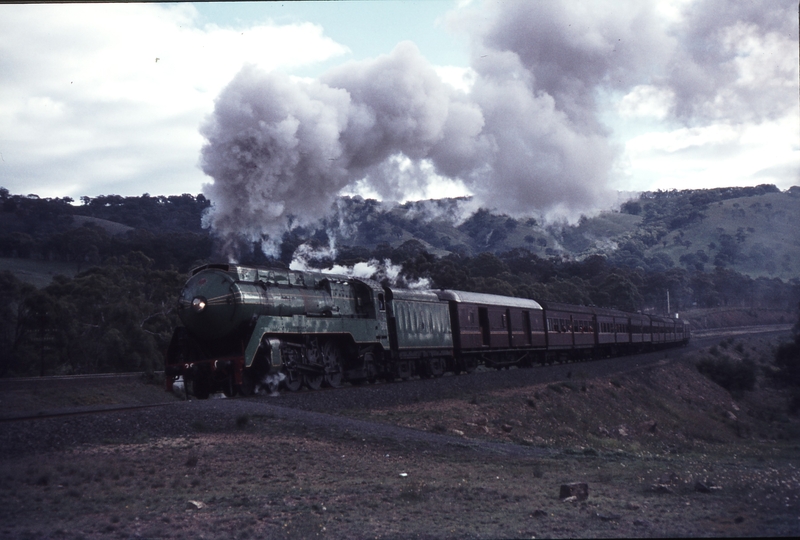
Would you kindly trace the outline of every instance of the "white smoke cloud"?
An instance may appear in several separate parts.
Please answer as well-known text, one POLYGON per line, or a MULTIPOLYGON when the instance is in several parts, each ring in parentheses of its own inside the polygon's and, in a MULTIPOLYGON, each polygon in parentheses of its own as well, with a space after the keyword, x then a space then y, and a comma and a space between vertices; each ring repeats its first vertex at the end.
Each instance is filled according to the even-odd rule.
POLYGON ((757 2, 717 0, 703 0, 688 4, 683 8, 681 23, 672 30, 679 44, 665 69, 666 73, 659 84, 672 90, 676 97, 674 115, 688 126, 720 120, 731 123, 771 121, 783 116, 797 107, 798 47, 797 3, 793 0, 775 0, 768 2, 757 2))
POLYGON ((250 67, 241 71, 219 97, 214 114, 201 129, 208 142, 202 150, 202 169, 215 180, 204 191, 215 204, 205 222, 229 247, 242 237, 249 242, 264 241, 265 252, 272 254, 288 226, 312 223, 324 216, 341 190, 361 184, 386 199, 399 199, 410 191, 423 191, 437 175, 457 181, 475 194, 476 201, 518 216, 558 206, 574 211, 596 206, 613 155, 603 135, 578 132, 547 96, 536 96, 530 88, 512 79, 478 79, 470 96, 443 82, 412 43, 402 43, 389 55, 370 61, 349 63, 330 71, 318 81, 300 80, 250 67))
POLYGON ((445 221, 457 227, 465 221, 481 207, 473 197, 461 197, 463 198, 453 199, 421 200, 407 203, 403 206, 406 219, 418 219, 425 223, 430 223, 434 221, 445 221))
POLYGON ((612 175, 633 158, 612 142, 610 128, 602 122, 601 95, 619 95, 618 114, 681 122, 685 129, 707 134, 744 121, 759 122, 780 118, 796 97, 797 67, 796 28, 785 20, 789 4, 784 0, 768 4, 711 0, 688 1, 665 18, 663 6, 633 0, 585 2, 485 2, 456 11, 448 25, 471 36, 472 67, 459 73, 432 66, 411 42, 401 43, 390 53, 371 60, 346 63, 327 72, 317 80, 302 80, 250 67, 243 69, 222 93, 201 132, 208 142, 202 150, 202 168, 213 180, 204 191, 214 204, 205 222, 232 249, 240 239, 263 242, 265 252, 273 254, 287 227, 314 223, 327 214, 338 194, 361 193, 387 200, 404 200, 444 180, 471 193, 475 204, 518 217, 532 215, 569 219, 613 205, 616 199, 609 187, 612 175))
POLYGON ((201 129, 208 142, 202 150, 202 169, 215 180, 203 190, 215 204, 205 221, 232 251, 237 241, 263 242, 266 253, 272 253, 289 224, 300 225, 315 222, 326 214, 340 191, 362 180, 381 195, 391 197, 425 183, 423 160, 430 160, 437 172, 454 178, 461 172, 473 170, 482 159, 484 138, 480 136, 482 117, 477 106, 463 101, 463 94, 442 82, 412 43, 402 43, 391 54, 372 61, 348 63, 331 71, 319 81, 300 80, 250 67, 243 69, 220 95, 214 113, 201 129), (397 167, 404 157, 413 161, 404 167, 397 167))
POLYGON ((413 280, 408 280, 402 275, 403 269, 402 265, 395 264, 389 259, 371 259, 366 262, 360 262, 350 266, 336 264, 320 269, 312 265, 312 261, 322 259, 330 253, 326 249, 318 250, 304 243, 295 251, 293 259, 290 265, 290 270, 319 272, 326 274, 374 280, 380 282, 385 282, 394 287, 425 290, 431 287, 430 279, 424 278, 413 280))

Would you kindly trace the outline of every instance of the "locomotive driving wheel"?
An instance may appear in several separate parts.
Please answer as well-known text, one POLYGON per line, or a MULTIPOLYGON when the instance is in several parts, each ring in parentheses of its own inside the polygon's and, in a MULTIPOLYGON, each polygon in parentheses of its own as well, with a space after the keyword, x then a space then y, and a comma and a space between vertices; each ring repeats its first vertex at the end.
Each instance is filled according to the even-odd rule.
POLYGON ((292 392, 298 391, 301 387, 303 383, 303 375, 296 370, 292 369, 286 369, 285 371, 286 377, 282 383, 286 389, 292 392))
POLYGON ((324 365, 323 356, 323 352, 319 346, 319 342, 317 338, 312 338, 308 340, 305 350, 307 362, 313 369, 318 367, 319 371, 308 371, 303 376, 304 383, 310 390, 318 390, 323 385, 324 375, 322 369, 324 365))
POLYGON ((292 392, 296 392, 302 387, 304 379, 302 373, 297 367, 301 362, 301 360, 299 348, 292 347, 281 348, 285 359, 283 372, 286 377, 282 382, 283 386, 288 390, 292 392))
POLYGON ((312 372, 308 372, 303 376, 304 382, 307 387, 312 390, 317 390, 321 388, 323 382, 324 376, 322 373, 312 372))
POLYGON ((343 373, 341 358, 341 351, 334 341, 328 340, 323 345, 321 351, 321 359, 325 370, 324 375, 324 384, 329 387, 337 388, 342 385, 343 373))

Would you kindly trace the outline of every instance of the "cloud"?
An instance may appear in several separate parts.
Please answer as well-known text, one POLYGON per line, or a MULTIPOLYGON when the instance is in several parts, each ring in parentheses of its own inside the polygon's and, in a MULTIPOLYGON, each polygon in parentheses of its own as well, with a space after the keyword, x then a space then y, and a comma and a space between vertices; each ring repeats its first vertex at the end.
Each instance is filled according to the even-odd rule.
POLYGON ((472 193, 476 203, 515 215, 589 212, 614 203, 611 186, 629 189, 619 178, 628 178, 640 189, 760 183, 772 178, 782 188, 797 183, 800 156, 796 126, 798 66, 796 0, 672 0, 652 3, 596 0, 591 2, 463 2, 445 20, 447 27, 466 37, 471 51, 470 67, 433 66, 411 42, 373 59, 343 64, 312 80, 288 76, 295 68, 347 56, 348 49, 326 37, 321 26, 258 21, 239 29, 200 24, 196 9, 188 4, 0 5, 0 185, 19 193, 36 192, 43 196, 195 192, 204 181, 216 207, 207 222, 239 240, 275 239, 291 224, 310 222, 326 214, 338 193, 359 193, 393 200, 472 193), (620 125, 635 126, 635 137, 620 140, 620 125))
POLYGON ((797 3, 793 0, 776 0, 769 2, 758 2, 715 0, 700 0, 684 5, 679 25, 674 26, 671 31, 679 45, 665 69, 665 74, 661 81, 662 86, 671 89, 675 96, 674 116, 688 125, 723 120, 727 122, 759 122, 773 120, 784 115, 797 105, 798 55, 797 3))
POLYGON ((348 51, 323 35, 321 27, 309 24, 278 26, 266 21, 241 30, 198 25, 198 14, 192 5, 96 4, 90 5, 0 5, 0 70, 4 74, 0 93, 0 149, 0 184, 16 192, 37 191, 41 196, 92 195, 107 192, 135 195, 147 191, 165 193, 197 192, 204 177, 195 164, 203 140, 196 129, 205 115, 211 111, 214 98, 246 61, 270 69, 283 69, 324 60, 348 51))
POLYGON ((667 29, 676 44, 667 63, 653 66, 653 74, 644 84, 634 87, 616 105, 622 116, 661 119, 663 123, 626 141, 621 163, 632 182, 646 189, 698 188, 773 183, 784 189, 798 183, 800 160, 797 120, 800 115, 797 98, 798 50, 797 3, 784 0, 765 3, 699 0, 679 6, 667 29))
POLYGON ((451 24, 473 35, 473 66, 484 78, 515 76, 525 80, 535 90, 551 97, 557 110, 564 112, 577 129, 604 131, 597 121, 595 95, 598 87, 624 88, 636 85, 651 68, 668 57, 674 44, 667 35, 653 4, 632 0, 597 1, 588 2, 484 2, 476 13, 467 11, 453 19, 451 24))
POLYGON ((617 106, 618 112, 622 117, 635 118, 653 118, 662 120, 668 116, 673 108, 675 99, 674 92, 667 88, 661 88, 651 85, 637 85, 619 101, 617 106))
POLYGON ((691 128, 681 127, 671 131, 648 133, 631 139, 626 146, 625 158, 630 160, 628 172, 633 175, 642 176, 651 189, 687 189, 753 185, 772 183, 783 189, 800 183, 800 151, 797 146, 797 118, 785 117, 779 120, 752 124, 715 123, 691 128))

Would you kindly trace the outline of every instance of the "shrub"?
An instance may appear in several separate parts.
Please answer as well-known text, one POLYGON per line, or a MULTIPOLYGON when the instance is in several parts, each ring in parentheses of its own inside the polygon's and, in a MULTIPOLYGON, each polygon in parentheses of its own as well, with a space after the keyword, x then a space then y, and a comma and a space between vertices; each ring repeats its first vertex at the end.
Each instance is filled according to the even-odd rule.
POLYGON ((778 348, 775 355, 775 365, 778 369, 777 374, 780 380, 791 386, 800 386, 800 344, 796 341, 781 344, 778 348))
POLYGON ((754 363, 748 360, 740 361, 735 361, 726 356, 719 358, 706 358, 699 361, 696 365, 698 371, 719 385, 735 395, 741 395, 744 391, 753 390, 755 386, 756 378, 756 367, 754 363))

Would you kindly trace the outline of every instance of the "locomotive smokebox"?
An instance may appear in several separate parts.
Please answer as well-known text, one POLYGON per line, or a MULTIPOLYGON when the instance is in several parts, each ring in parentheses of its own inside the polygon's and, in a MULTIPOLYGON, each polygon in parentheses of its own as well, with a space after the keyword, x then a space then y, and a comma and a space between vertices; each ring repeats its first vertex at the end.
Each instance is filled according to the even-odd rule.
POLYGON ((303 277, 300 273, 287 271, 280 275, 273 272, 264 275, 239 267, 205 267, 193 275, 184 286, 179 298, 178 313, 183 324, 198 340, 207 341, 227 338, 236 335, 260 316, 289 317, 296 315, 329 316, 340 311, 332 300, 329 288, 307 276, 303 277))
POLYGON ((185 327, 195 335, 204 339, 219 339, 232 335, 242 326, 264 310, 267 299, 264 288, 252 283, 243 283, 236 280, 228 273, 220 271, 205 271, 192 276, 183 288, 179 299, 178 314, 185 327))

